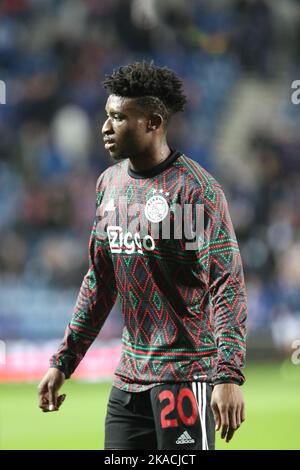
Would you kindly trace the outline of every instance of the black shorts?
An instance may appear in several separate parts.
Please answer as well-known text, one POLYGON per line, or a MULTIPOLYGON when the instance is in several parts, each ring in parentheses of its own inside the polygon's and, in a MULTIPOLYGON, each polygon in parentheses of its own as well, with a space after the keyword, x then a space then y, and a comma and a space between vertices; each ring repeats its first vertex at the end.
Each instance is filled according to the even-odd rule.
POLYGON ((212 390, 212 386, 206 383, 194 382, 157 385, 145 392, 126 392, 113 387, 111 391, 107 408, 107 414, 105 424, 105 449, 136 450, 140 449, 153 450, 213 450, 215 443, 215 424, 213 415, 210 405, 212 390))

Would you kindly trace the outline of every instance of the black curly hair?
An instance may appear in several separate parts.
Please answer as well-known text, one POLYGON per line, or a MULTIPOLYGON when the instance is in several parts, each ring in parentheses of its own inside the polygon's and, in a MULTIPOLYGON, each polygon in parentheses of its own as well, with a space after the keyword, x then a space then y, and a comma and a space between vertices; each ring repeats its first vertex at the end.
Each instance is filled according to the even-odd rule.
POLYGON ((183 92, 183 86, 182 82, 174 72, 166 67, 155 66, 153 62, 142 62, 137 62, 121 67, 105 78, 103 85, 108 92, 122 97, 132 98, 136 98, 138 104, 152 112, 159 112, 167 124, 172 115, 183 110, 187 100, 183 92))

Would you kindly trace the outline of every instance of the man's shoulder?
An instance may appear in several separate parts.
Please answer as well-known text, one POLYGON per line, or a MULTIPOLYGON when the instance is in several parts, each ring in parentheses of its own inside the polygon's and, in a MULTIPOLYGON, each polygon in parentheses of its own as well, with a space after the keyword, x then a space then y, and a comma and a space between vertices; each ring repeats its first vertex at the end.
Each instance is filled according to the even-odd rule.
POLYGON ((97 188, 106 182, 110 182, 110 181, 121 173, 126 166, 127 168, 127 160, 123 160, 123 161, 115 163, 110 166, 99 175, 97 181, 97 188))
POLYGON ((201 194, 205 194, 206 192, 213 191, 223 193, 221 185, 214 176, 200 164, 191 158, 183 154, 182 163, 185 167, 191 181, 192 186, 196 191, 198 190, 201 194))

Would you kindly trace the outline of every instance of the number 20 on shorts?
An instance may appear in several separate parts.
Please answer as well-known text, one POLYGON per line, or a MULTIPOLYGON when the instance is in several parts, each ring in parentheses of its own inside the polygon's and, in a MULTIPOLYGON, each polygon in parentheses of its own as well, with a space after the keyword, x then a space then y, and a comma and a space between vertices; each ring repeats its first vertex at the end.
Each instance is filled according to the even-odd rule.
POLYGON ((179 393, 177 399, 177 403, 175 396, 171 390, 164 390, 159 394, 159 398, 160 402, 168 399, 168 403, 162 408, 161 413, 161 422, 162 428, 175 427, 179 425, 177 418, 171 419, 167 418, 170 413, 176 409, 177 409, 178 415, 183 424, 189 426, 193 426, 197 420, 198 414, 198 409, 195 397, 192 391, 188 388, 182 388, 179 393), (190 416, 186 415, 183 408, 183 399, 188 398, 191 404, 192 412, 190 416))

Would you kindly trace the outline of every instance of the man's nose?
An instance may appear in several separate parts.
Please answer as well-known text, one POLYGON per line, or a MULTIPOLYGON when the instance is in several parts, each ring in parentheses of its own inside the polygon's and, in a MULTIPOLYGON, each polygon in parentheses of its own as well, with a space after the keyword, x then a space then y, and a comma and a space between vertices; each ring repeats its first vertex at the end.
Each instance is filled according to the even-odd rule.
POLYGON ((112 125, 110 117, 108 117, 104 123, 102 129, 102 133, 103 135, 112 133, 113 131, 112 125))

